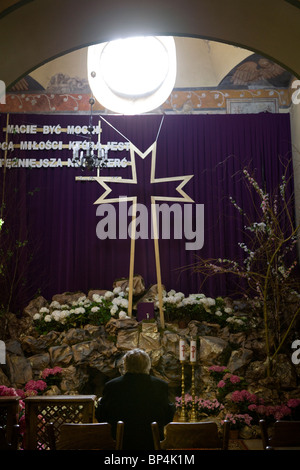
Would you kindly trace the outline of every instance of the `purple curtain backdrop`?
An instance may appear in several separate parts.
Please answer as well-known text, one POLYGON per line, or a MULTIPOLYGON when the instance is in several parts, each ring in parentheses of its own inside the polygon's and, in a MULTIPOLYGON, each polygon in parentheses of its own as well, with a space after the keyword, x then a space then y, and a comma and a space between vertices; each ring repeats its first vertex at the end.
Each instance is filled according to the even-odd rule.
MULTIPOLYGON (((198 292, 202 277, 188 269, 182 269, 196 262, 196 255, 205 258, 235 258, 240 255, 237 242, 243 241, 243 232, 244 221, 229 202, 230 195, 243 207, 255 215, 250 198, 241 179, 241 171, 245 166, 255 173, 256 179, 270 191, 279 184, 284 166, 291 158, 290 120, 288 114, 260 114, 256 115, 166 115, 158 136, 162 115, 127 116, 104 116, 111 126, 102 120, 102 142, 125 142, 116 129, 144 153, 157 138, 156 177, 194 175, 184 189, 196 204, 205 204, 204 248, 197 251, 185 250, 186 239, 159 240, 163 284, 169 289, 173 288, 186 294, 198 292)), ((23 250, 20 266, 24 282, 14 297, 21 309, 37 291, 50 300, 54 294, 79 290, 86 293, 91 289, 111 289, 114 279, 129 275, 130 240, 99 240, 96 235, 96 227, 101 218, 95 214, 97 207, 94 203, 104 191, 97 182, 76 182, 75 177, 95 174, 81 169, 63 167, 59 168, 8 169, 6 179, 6 224, 15 228, 14 236, 19 240, 28 240, 28 246, 23 250)), ((114 184, 111 196, 124 195, 138 195, 138 201, 150 205, 150 194, 177 196, 174 184, 164 184, 150 185, 150 174, 151 154, 144 160, 136 156, 139 185, 114 184)), ((143 276, 147 287, 156 283, 155 257, 153 240, 136 239, 135 273, 143 276)), ((63 129, 70 125, 88 125, 88 115, 10 115, 10 124, 60 125, 63 129)), ((236 291, 237 287, 229 277, 220 276, 209 279, 201 290, 209 296, 228 295, 236 291)), ((66 160, 73 157, 70 150, 27 151, 16 149, 8 153, 7 158, 59 158, 66 160)), ((33 135, 10 135, 10 139, 16 143, 21 140, 47 140, 47 136, 40 133, 33 135)), ((130 168, 101 170, 101 175, 131 177, 130 168)), ((48 138, 67 142, 74 137, 61 134, 48 138)), ((2 130, 6 125, 6 115, 1 115, 1 142, 6 140, 2 130)), ((129 158, 129 153, 125 151, 115 156, 129 158)), ((100 116, 93 116, 93 124, 97 125, 100 116)), ((294 189, 290 180, 290 193, 294 189)), ((292 164, 288 172, 292 176, 292 164)), ((1 183, 4 171, 1 167, 1 183)))

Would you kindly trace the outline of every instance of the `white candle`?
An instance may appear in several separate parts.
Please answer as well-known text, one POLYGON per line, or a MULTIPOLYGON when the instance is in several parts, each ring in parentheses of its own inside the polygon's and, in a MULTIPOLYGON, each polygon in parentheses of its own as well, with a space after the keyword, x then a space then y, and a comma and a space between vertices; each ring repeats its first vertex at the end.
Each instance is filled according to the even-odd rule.
POLYGON ((184 340, 180 340, 179 343, 179 355, 180 361, 185 361, 185 351, 186 349, 185 342, 184 340))
POLYGON ((195 340, 191 340, 190 345, 190 362, 196 362, 196 342, 195 340))

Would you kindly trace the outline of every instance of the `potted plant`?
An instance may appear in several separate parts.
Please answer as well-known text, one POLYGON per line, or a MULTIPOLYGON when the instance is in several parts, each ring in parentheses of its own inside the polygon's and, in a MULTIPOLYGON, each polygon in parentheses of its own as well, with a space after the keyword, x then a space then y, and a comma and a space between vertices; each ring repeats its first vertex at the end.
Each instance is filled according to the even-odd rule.
POLYGON ((241 429, 245 427, 246 426, 251 426, 252 417, 248 414, 237 414, 227 413, 225 417, 221 422, 222 426, 223 425, 225 420, 227 420, 230 422, 230 426, 229 439, 238 439, 241 429))

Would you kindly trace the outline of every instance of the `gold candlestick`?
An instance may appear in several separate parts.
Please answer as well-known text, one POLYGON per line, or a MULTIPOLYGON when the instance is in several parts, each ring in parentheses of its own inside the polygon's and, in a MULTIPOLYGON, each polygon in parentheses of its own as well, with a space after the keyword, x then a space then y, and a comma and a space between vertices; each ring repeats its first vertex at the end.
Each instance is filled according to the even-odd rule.
POLYGON ((192 370, 191 388, 192 394, 192 408, 189 422, 196 422, 198 421, 197 417, 197 413, 195 407, 195 363, 193 362, 191 362, 192 370))
POLYGON ((182 394, 181 392, 182 399, 182 403, 181 410, 179 418, 180 423, 181 422, 186 422, 187 420, 187 416, 185 404, 185 385, 184 366, 184 361, 180 361, 182 366, 181 386, 182 394))

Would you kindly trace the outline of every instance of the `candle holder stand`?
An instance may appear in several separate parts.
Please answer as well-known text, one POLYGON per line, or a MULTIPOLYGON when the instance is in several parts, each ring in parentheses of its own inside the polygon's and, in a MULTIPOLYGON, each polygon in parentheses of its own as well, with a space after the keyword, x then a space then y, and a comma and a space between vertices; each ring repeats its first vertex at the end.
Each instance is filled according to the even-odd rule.
POLYGON ((185 404, 185 384, 184 365, 184 361, 180 361, 181 363, 181 371, 182 369, 181 376, 181 389, 182 403, 181 410, 179 418, 180 423, 181 422, 186 422, 187 420, 187 414, 185 404))
POLYGON ((195 363, 193 362, 191 362, 192 372, 191 383, 192 401, 192 408, 190 417, 189 421, 192 422, 196 422, 198 421, 197 416, 197 414, 195 406, 195 363))

